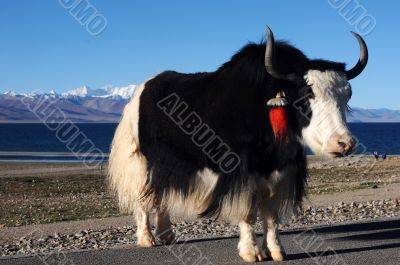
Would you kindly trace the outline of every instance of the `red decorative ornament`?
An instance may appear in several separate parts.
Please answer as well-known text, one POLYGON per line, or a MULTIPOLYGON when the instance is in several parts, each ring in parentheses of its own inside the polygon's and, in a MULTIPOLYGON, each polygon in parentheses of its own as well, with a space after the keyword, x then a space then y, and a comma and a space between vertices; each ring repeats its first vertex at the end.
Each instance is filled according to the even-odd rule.
POLYGON ((281 92, 276 95, 276 97, 268 101, 267 105, 270 109, 269 115, 270 121, 276 141, 280 141, 279 142, 281 145, 284 137, 286 138, 286 142, 288 142, 287 134, 288 126, 288 119, 286 109, 286 107, 288 104, 287 100, 283 97, 285 96, 283 92, 281 92))

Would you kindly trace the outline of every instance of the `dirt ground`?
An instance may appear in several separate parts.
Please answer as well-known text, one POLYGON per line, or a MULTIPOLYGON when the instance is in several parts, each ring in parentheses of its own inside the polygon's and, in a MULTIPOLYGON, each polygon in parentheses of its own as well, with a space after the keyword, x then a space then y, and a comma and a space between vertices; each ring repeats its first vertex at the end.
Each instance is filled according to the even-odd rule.
MULTIPOLYGON (((107 191, 105 165, 89 169, 82 164, 76 163, 0 163, 0 227, 16 227, 35 224, 45 224, 57 222, 83 220, 121 216, 118 210, 115 199, 107 191)), ((400 157, 390 157, 386 160, 377 162, 370 159, 338 160, 327 162, 313 158, 309 159, 309 184, 307 204, 318 205, 330 205, 341 201, 346 202, 380 199, 395 199, 400 198, 400 157)))
POLYGON ((17 163, 13 164, 7 163, 0 163, 0 225, 9 227, 36 224, 109 217, 120 215, 117 208, 114 198, 108 193, 105 178, 106 171, 100 167, 93 169, 88 169, 83 164, 75 163, 56 164, 52 163, 17 163))

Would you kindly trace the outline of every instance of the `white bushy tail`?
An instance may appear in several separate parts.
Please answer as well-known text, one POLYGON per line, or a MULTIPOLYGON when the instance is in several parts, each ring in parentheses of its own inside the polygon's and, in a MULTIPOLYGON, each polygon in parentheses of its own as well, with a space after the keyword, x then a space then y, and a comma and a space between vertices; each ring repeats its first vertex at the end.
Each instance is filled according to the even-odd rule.
POLYGON ((133 213, 138 206, 139 199, 146 183, 147 173, 147 161, 140 151, 138 133, 139 111, 140 97, 145 85, 141 84, 136 90, 131 100, 124 109, 122 118, 116 130, 112 143, 109 160, 108 173, 110 188, 116 193, 121 211, 128 213, 133 213))

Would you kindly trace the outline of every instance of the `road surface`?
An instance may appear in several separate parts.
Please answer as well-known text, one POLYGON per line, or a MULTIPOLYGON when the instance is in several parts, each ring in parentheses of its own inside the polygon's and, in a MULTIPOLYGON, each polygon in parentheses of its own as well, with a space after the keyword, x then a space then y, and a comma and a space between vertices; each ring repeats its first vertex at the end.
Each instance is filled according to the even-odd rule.
MULTIPOLYGON (((281 237, 287 252, 288 260, 280 264, 312 264, 325 265, 330 264, 341 265, 345 264, 380 265, 400 265, 400 219, 386 219, 386 220, 318 227, 307 230, 295 230, 283 232, 281 237)), ((55 254, 41 257, 24 257, 0 258, 0 265, 9 265, 26 264, 33 265, 56 264, 62 265, 85 264, 116 264, 178 264, 193 265, 230 264, 245 264, 240 260, 236 248, 239 238, 227 238, 223 239, 212 239, 194 240, 187 242, 181 242, 169 247, 161 246, 148 249, 139 249, 131 245, 116 249, 55 254)), ((266 260, 263 264, 275 264, 266 260)))

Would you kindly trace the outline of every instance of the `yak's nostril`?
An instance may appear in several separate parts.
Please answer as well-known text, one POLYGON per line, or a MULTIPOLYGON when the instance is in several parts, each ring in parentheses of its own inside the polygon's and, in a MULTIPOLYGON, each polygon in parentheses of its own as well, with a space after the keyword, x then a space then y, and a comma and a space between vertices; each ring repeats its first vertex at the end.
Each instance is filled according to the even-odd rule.
POLYGON ((328 153, 332 154, 337 157, 340 157, 349 155, 353 153, 355 148, 356 148, 356 143, 355 139, 351 136, 347 135, 340 135, 333 137, 326 143, 325 147, 328 153))
POLYGON ((339 141, 338 144, 343 150, 344 153, 346 153, 350 152, 353 148, 353 141, 346 142, 342 141, 339 141))

